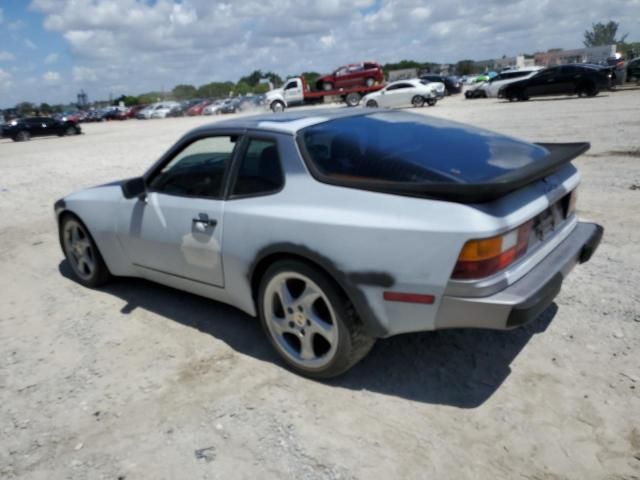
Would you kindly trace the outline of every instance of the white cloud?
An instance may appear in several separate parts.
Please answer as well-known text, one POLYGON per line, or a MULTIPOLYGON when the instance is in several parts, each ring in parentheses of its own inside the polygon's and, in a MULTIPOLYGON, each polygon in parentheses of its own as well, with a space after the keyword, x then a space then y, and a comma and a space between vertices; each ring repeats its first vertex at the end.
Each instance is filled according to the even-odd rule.
POLYGON ((28 38, 27 37, 24 41, 25 45, 30 49, 34 50, 38 48, 36 44, 31 40, 28 38))
POLYGON ((57 72, 53 71, 47 71, 43 76, 42 78, 45 83, 50 84, 55 84, 59 83, 61 79, 61 75, 57 72))
POLYGON ((97 74, 95 70, 91 68, 79 66, 75 66, 72 71, 74 81, 79 83, 90 82, 94 82, 98 80, 97 74))
POLYGON ((621 33, 632 32, 629 40, 638 41, 637 34, 640 30, 640 0, 583 0, 578 9, 572 0, 430 0, 254 0, 230 1, 188 0, 32 0, 31 9, 43 14, 45 28, 63 36, 75 60, 70 88, 75 89, 91 81, 91 98, 108 96, 111 85, 130 90, 112 93, 136 93, 170 87, 179 83, 201 84, 216 80, 234 80, 256 69, 275 71, 282 75, 304 71, 328 72, 342 64, 368 59, 389 62, 405 59, 439 62, 453 62, 465 58, 479 59, 534 52, 554 47, 574 48, 582 45, 583 32, 595 21, 619 20, 621 33))
POLYGON ((12 75, 8 72, 0 68, 0 91, 7 90, 12 86, 12 75))
POLYGON ((11 52, 0 50, 0 61, 10 61, 14 59, 14 55, 11 52))
POLYGON ((59 54, 55 53, 51 53, 45 57, 44 62, 47 65, 49 65, 57 63, 59 59, 59 54))

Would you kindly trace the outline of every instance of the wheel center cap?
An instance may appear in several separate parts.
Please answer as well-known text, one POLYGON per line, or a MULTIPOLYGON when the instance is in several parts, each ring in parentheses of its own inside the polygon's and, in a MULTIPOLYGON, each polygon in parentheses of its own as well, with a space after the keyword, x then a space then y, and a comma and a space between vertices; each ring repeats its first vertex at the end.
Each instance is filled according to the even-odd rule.
POLYGON ((294 314, 294 320, 297 325, 301 327, 304 326, 305 321, 305 317, 302 313, 298 312, 299 313, 294 314))

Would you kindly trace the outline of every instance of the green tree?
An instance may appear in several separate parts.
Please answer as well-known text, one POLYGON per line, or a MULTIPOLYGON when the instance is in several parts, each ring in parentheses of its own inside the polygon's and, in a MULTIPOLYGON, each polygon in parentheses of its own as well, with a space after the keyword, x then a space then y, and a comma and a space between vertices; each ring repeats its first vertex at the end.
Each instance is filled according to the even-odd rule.
POLYGON ((201 97, 205 98, 216 97, 218 98, 223 97, 227 97, 234 88, 234 84, 231 82, 212 82, 198 87, 197 92, 197 97, 201 97))
POLYGON ((313 71, 309 71, 311 72, 303 72, 299 75, 304 78, 305 82, 313 88, 315 88, 315 84, 316 80, 322 75, 320 73, 313 71))
POLYGON ((139 98, 135 96, 121 95, 121 96, 113 100, 112 105, 119 105, 120 102, 123 102, 125 106, 130 106, 137 105, 140 103, 139 98))
POLYGON ((31 115, 35 112, 34 111, 36 108, 32 103, 28 102, 21 102, 16 105, 16 110, 19 116, 26 116, 31 115))
POLYGON ((472 60, 465 59, 467 60, 461 60, 456 63, 456 71, 458 75, 467 75, 471 74, 475 72, 475 62, 472 60))
POLYGON ((43 102, 44 103, 41 103, 39 108, 38 108, 41 114, 49 115, 49 114, 53 113, 53 110, 51 106, 47 103, 43 102))
POLYGON ((605 23, 600 22, 592 24, 592 29, 584 32, 584 42, 585 47, 591 47, 616 44, 624 42, 628 34, 623 35, 621 38, 617 39, 616 37, 620 23, 610 20, 609 22, 605 23))
POLYGON ((197 90, 195 86, 186 84, 181 84, 174 87, 172 91, 172 95, 175 100, 186 100, 194 98, 197 96, 197 90))
POLYGON ((277 74, 273 72, 266 72, 264 73, 260 70, 255 70, 250 74, 239 79, 238 83, 245 83, 251 86, 255 86, 260 84, 260 80, 267 79, 276 87, 280 86, 283 82, 281 77, 277 74))

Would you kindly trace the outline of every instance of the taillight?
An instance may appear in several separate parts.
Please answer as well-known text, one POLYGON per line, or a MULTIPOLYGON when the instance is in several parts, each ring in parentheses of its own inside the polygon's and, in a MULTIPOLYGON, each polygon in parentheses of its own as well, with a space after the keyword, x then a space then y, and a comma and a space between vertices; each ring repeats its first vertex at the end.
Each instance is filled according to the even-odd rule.
POLYGON ((471 240, 466 242, 459 256, 451 278, 465 280, 482 278, 487 277, 507 267, 526 253, 528 246, 528 240, 533 222, 532 220, 502 235, 484 239, 471 240))

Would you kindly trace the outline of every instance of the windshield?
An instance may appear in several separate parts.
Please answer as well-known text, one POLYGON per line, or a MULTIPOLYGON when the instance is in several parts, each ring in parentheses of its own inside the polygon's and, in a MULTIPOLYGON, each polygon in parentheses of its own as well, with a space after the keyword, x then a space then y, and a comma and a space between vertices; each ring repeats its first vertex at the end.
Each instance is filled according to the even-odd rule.
POLYGON ((547 155, 548 151, 544 148, 464 125, 404 112, 390 111, 342 118, 305 128, 300 136, 307 158, 321 175, 338 179, 398 182, 407 183, 472 183, 488 181, 513 170, 521 168, 547 155))

